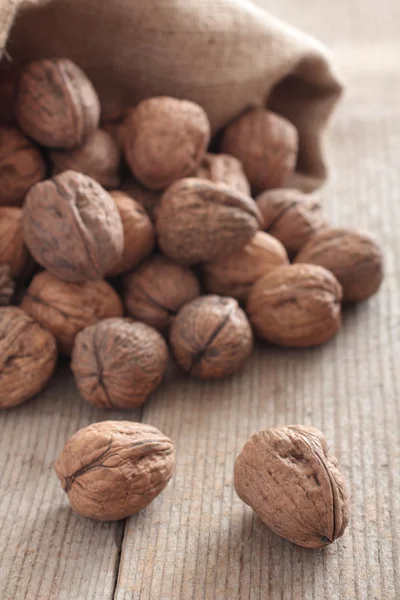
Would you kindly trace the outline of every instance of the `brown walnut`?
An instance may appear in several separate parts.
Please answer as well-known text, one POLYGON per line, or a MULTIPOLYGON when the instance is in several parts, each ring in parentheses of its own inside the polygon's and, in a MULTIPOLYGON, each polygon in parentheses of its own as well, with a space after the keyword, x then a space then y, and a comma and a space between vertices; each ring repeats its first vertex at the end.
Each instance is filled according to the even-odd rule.
POLYGON ((236 491, 240 498, 253 509, 274 533, 298 545, 309 548, 320 548, 331 543, 343 534, 348 522, 349 510, 349 502, 344 481, 338 469, 337 459, 330 453, 324 434, 314 427, 296 425, 263 430, 253 435, 244 446, 235 463, 234 483, 236 491))
POLYGON ((281 241, 285 247, 290 258, 296 255, 309 239, 327 225, 322 213, 320 202, 315 198, 294 189, 277 189, 264 192, 256 198, 257 203, 264 220, 266 231, 281 241))
POLYGON ((90 135, 98 127, 100 114, 100 104, 95 90, 83 71, 69 59, 45 59, 32 61, 22 69, 19 83, 16 107, 17 119, 20 127, 24 133, 46 147, 51 148, 71 149, 82 145, 90 135))
POLYGON ((250 355, 253 348, 253 337, 251 327, 245 314, 234 299, 221 297, 214 295, 200 297, 185 305, 179 312, 171 328, 170 343, 173 354, 179 366, 188 373, 202 379, 216 379, 230 375, 239 370, 250 355))
POLYGON ((383 258, 381 249, 376 242, 370 235, 356 230, 338 229, 331 228, 320 232, 315 236, 304 246, 296 257, 295 262, 300 264, 305 262, 323 266, 333 273, 343 288, 343 301, 350 303, 360 302, 368 298, 377 292, 383 279, 383 258))
POLYGON ((84 174, 91 177, 106 189, 114 189, 118 187, 120 182, 120 172, 121 152, 117 143, 110 134, 101 129, 98 129, 90 135, 82 146, 69 150, 53 150, 50 154, 50 158, 53 168, 53 175, 60 173, 67 170, 73 170, 84 174))
POLYGON ((0 207, 0 264, 9 264, 11 276, 15 278, 29 276, 33 270, 34 262, 25 244, 22 229, 22 210, 17 207, 0 207))
POLYGON ((0 306, 5 306, 9 305, 14 294, 15 286, 13 279, 11 278, 9 265, 0 265, 0 306))
POLYGON ((127 194, 136 201, 140 203, 145 209, 151 220, 155 221, 157 209, 160 203, 162 193, 153 190, 149 190, 130 177, 120 186, 120 190, 127 194))
POLYGON ((111 286, 103 280, 86 282, 81 284, 66 282, 55 277, 45 271, 35 275, 21 303, 21 307, 36 320, 53 333, 57 341, 60 352, 67 354, 71 353, 76 335, 84 328, 106 318, 123 316, 123 307, 120 298, 111 286))
POLYGON ((341 323, 341 308, 342 290, 340 285, 334 276, 324 268, 313 265, 299 264, 279 267, 257 281, 249 293, 246 309, 249 319, 258 335, 268 341, 281 346, 298 347, 306 347, 319 345, 327 341, 339 330, 341 323))
POLYGON ((174 262, 161 255, 156 255, 149 258, 132 273, 125 276, 123 298, 129 315, 154 327, 163 333, 167 332, 174 320, 176 315, 182 306, 200 295, 200 286, 198 280, 190 269, 174 262))
POLYGON ((114 190, 111 194, 117 206, 121 219, 123 227, 124 247, 121 259, 117 263, 112 269, 108 271, 107 275, 114 276, 131 270, 137 266, 140 262, 150 254, 154 248, 155 242, 155 234, 152 222, 141 204, 123 192, 114 190))
POLYGON ((203 264, 203 271, 206 288, 209 293, 232 297, 241 302, 246 300, 251 287, 258 279, 275 268, 288 263, 288 257, 284 246, 276 239, 267 233, 258 231, 243 249, 230 255, 227 258, 203 264))
POLYGON ((174 182, 191 174, 199 165, 204 155, 210 139, 210 125, 206 114, 200 106, 190 101, 167 97, 155 97, 143 101, 131 111, 125 121, 123 128, 124 154, 133 175, 143 184, 150 189, 161 190, 166 188, 174 182))
POLYGON ((263 223, 261 215, 255 202, 249 197, 239 193, 224 184, 215 184, 203 179, 187 178, 174 183, 165 193, 157 210, 156 227, 159 245, 164 254, 173 260, 188 265, 221 259, 244 247, 263 223))
POLYGON ((263 108, 253 108, 246 112, 226 128, 221 142, 221 152, 233 155, 242 162, 244 171, 254 192, 259 193, 267 189, 283 187, 293 173, 296 165, 298 148, 298 132, 291 122, 283 117, 263 108))
POLYGON ((30 188, 38 182, 44 179, 46 174, 46 168, 45 163, 38 149, 21 133, 16 129, 9 127, 0 127, 0 205, 9 206, 15 205, 20 206, 30 188))
POLYGON ((123 250, 123 228, 119 212, 113 198, 99 184, 89 177, 74 171, 66 171, 61 174, 34 186, 27 195, 23 209, 23 229, 26 244, 37 262, 54 275, 67 281, 76 282, 101 279, 121 258, 123 250))
POLYGON ((8 408, 22 403, 35 395, 44 388, 53 373, 57 359, 56 341, 53 335, 18 307, 0 307, 0 379, 1 383, 0 408, 8 408))
POLYGON ((209 180, 215 183, 224 183, 235 190, 248 196, 251 195, 250 185, 243 170, 241 162, 233 156, 226 154, 215 154, 207 153, 204 157, 202 162, 195 173, 196 177, 209 180))
POLYGON ((76 432, 66 443, 55 465, 57 475, 74 511, 83 516, 103 521, 122 519, 134 514, 148 505, 167 485, 172 475, 175 461, 173 442, 156 428, 146 424, 124 421, 106 421, 92 424, 76 432))
POLYGON ((82 396, 93 405, 103 408, 135 408, 141 406, 152 392, 159 386, 166 372, 168 361, 168 349, 163 337, 155 330, 144 323, 134 322, 129 319, 111 318, 85 328, 77 335, 73 349, 71 366, 77 386, 82 396))

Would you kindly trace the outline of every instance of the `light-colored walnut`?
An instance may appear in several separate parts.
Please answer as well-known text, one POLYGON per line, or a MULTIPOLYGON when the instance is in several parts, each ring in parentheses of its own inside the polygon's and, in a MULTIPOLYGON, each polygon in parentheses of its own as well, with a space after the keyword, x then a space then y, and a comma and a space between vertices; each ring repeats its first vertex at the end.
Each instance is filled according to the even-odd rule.
POLYGON ((55 469, 73 510, 83 516, 103 521, 123 519, 137 512, 148 505, 167 485, 172 475, 174 466, 174 449, 172 441, 156 428, 146 424, 124 421, 102 421, 88 426, 78 431, 68 440, 55 464, 55 469))
POLYGON ((349 512, 349 502, 344 481, 338 469, 337 459, 330 453, 324 434, 314 427, 297 425, 267 429, 254 434, 244 446, 235 463, 235 489, 240 498, 255 510, 267 526, 278 535, 296 544, 309 548, 320 548, 329 544, 343 535, 348 522, 349 512))
POLYGON ((22 210, 17 207, 0 207, 0 265, 8 264, 10 268, 10 273, 13 278, 23 277, 31 275, 34 266, 34 262, 25 244, 22 229, 22 210))
POLYGON ((224 183, 239 192, 249 196, 251 195, 250 185, 244 172, 241 162, 233 156, 226 154, 215 154, 207 153, 202 162, 195 173, 196 177, 209 180, 215 183, 224 183))

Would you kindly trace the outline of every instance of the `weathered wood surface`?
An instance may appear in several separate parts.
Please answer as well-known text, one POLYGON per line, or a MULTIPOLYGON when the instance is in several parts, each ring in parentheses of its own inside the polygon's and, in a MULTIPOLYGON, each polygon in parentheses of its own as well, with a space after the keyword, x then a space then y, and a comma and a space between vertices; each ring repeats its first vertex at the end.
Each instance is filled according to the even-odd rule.
POLYGON ((107 412, 93 409, 80 400, 66 369, 61 369, 58 377, 41 396, 19 408, 0 414, 0 599, 5 600, 312 600, 398 600, 400 596, 399 372, 400 341, 400 73, 398 69, 400 6, 395 0, 338 0, 335 4, 327 0, 263 0, 272 11, 323 39, 336 52, 349 88, 332 128, 331 155, 333 166, 332 180, 323 193, 327 210, 333 223, 355 225, 371 230, 383 241, 386 255, 386 281, 379 296, 359 307, 345 312, 343 330, 333 342, 320 349, 296 352, 261 347, 242 374, 222 383, 203 384, 172 374, 141 412, 107 412), (314 425, 324 430, 347 476, 353 504, 350 528, 339 542, 319 553, 298 548, 272 535, 237 498, 232 486, 233 463, 238 452, 249 435, 262 427, 298 422, 314 425), (125 523, 101 524, 79 518, 70 511, 51 464, 69 435, 89 422, 109 418, 130 418, 155 424, 175 440, 177 448, 176 475, 167 489, 149 508, 125 523))

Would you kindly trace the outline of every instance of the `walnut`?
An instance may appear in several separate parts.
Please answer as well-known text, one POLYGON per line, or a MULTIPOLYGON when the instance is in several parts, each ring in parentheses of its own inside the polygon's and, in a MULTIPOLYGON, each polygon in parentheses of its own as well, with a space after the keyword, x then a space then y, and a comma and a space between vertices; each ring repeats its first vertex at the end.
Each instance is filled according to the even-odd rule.
POLYGON ((79 430, 68 440, 55 464, 55 470, 74 510, 82 516, 104 521, 122 519, 134 514, 149 504, 166 486, 172 475, 175 463, 173 442, 156 428, 146 424, 124 421, 105 421, 92 424, 79 430))
POLYGON ((132 178, 130 178, 121 185, 120 189, 142 205, 143 205, 147 213, 152 221, 155 221, 157 209, 160 203, 162 193, 153 190, 149 190, 137 182, 132 178))
POLYGON ((304 246, 296 257, 295 262, 300 263, 305 262, 322 266, 332 272, 343 287, 343 301, 350 303, 360 302, 368 298, 377 292, 383 279, 383 258, 381 249, 376 242, 370 235, 356 230, 338 229, 331 228, 320 232, 315 236, 304 246))
POLYGON ((267 189, 283 187, 293 173, 296 165, 298 148, 298 133, 295 127, 288 120, 283 117, 263 108, 254 108, 249 110, 227 127, 223 135, 220 151, 233 155, 241 161, 246 175, 254 192, 259 193, 267 189))
POLYGON ((46 167, 43 159, 38 149, 22 134, 16 129, 9 127, 0 127, 0 205, 10 206, 15 205, 21 205, 26 194, 33 185, 45 178, 46 172, 46 167))
POLYGON ((34 266, 34 262, 25 244, 22 229, 22 210, 17 207, 0 207, 0 264, 9 264, 11 276, 15 278, 29 276, 32 272, 34 266))
POLYGON ((46 147, 53 148, 71 149, 83 144, 89 136, 98 127, 100 114, 100 103, 94 88, 82 70, 71 61, 67 59, 45 59, 32 61, 22 69, 19 83, 16 107, 17 119, 20 127, 24 133, 46 147))
POLYGON ((110 134, 101 129, 98 129, 90 135, 82 146, 69 150, 53 150, 50 154, 50 159, 53 166, 53 175, 71 169, 89 176, 102 185, 105 189, 113 189, 118 187, 120 182, 120 172, 121 152, 117 143, 110 134))
POLYGON ((81 284, 66 282, 58 279, 45 271, 35 275, 22 301, 21 306, 25 311, 53 333, 57 340, 60 352, 67 354, 71 353, 77 333, 85 327, 107 318, 122 316, 123 308, 120 298, 111 286, 103 280, 86 282, 81 284))
POLYGON ((13 279, 11 278, 9 265, 0 265, 0 306, 5 306, 9 305, 14 294, 15 286, 13 279))
POLYGON ((202 379, 216 379, 230 375, 239 370, 250 355, 253 348, 253 337, 250 325, 245 314, 234 299, 221 297, 214 295, 200 297, 185 305, 179 312, 172 326, 170 336, 170 343, 173 354, 178 364, 184 371, 202 379))
POLYGON ((264 192, 256 198, 257 204, 264 219, 266 231, 281 241, 285 247, 290 258, 294 257, 297 253, 313 235, 326 226, 326 222, 322 214, 321 205, 317 199, 294 189, 277 189, 264 192))
POLYGON ((161 190, 166 188, 175 181, 189 175, 195 170, 202 160, 210 139, 210 124, 206 114, 201 107, 190 101, 167 97, 155 97, 143 101, 127 115, 123 128, 123 138, 125 158, 134 176, 143 184, 150 189, 161 190))
POLYGON ((163 337, 154 329, 143 323, 133 322, 129 319, 109 318, 84 329, 77 335, 74 346, 71 365, 77 386, 82 396, 90 403, 101 408, 135 408, 141 406, 152 392, 159 386, 166 372, 168 361, 168 349, 163 337))
POLYGON ((155 235, 153 226, 149 217, 141 204, 124 193, 120 191, 114 191, 110 193, 116 204, 122 221, 124 241, 124 247, 122 257, 114 267, 108 271, 108 276, 114 276, 128 271, 134 268, 145 258, 152 252, 155 244, 155 235))
POLYGON ((209 180, 215 183, 224 183, 235 190, 248 196, 251 195, 250 185, 243 170, 241 162, 233 156, 226 154, 215 154, 208 153, 204 157, 202 162, 195 173, 196 177, 209 180))
POLYGON ((343 535, 348 522, 349 510, 349 502, 344 481, 338 469, 337 459, 330 453, 325 437, 317 428, 300 425, 266 429, 255 434, 247 441, 236 461, 235 466, 234 483, 236 491, 240 498, 253 509, 274 533, 298 545, 309 548, 320 548, 329 544, 343 535))
POLYGON ((219 260, 244 247, 263 223, 262 218, 255 202, 249 197, 239 193, 224 184, 215 184, 203 179, 188 178, 179 181, 172 185, 163 196, 157 211, 156 228, 160 248, 170 258, 185 265, 192 265, 201 262, 219 260))
POLYGON ((101 279, 121 258, 123 250, 123 228, 118 209, 113 199, 99 184, 89 177, 74 171, 66 171, 61 174, 34 186, 27 195, 23 210, 23 228, 26 244, 36 260, 54 275, 67 281, 76 282, 101 279))
POLYGON ((285 248, 279 241, 267 233, 258 231, 243 249, 221 260, 203 264, 203 271, 206 288, 209 293, 232 297, 241 302, 246 300, 251 287, 258 279, 275 268, 289 262, 285 248))
POLYGON ((7 408, 20 404, 35 395, 44 388, 53 373, 57 359, 57 353, 56 342, 53 335, 18 307, 0 307, 0 377, 1 383, 0 408, 7 408))
POLYGON ((182 306, 200 295, 200 286, 198 280, 190 269, 174 262, 161 255, 156 255, 146 260, 138 269, 124 278, 124 291, 123 298, 129 315, 154 327, 163 333, 167 332, 174 320, 177 313, 182 306))
POLYGON ((268 341, 281 346, 298 347, 306 347, 319 345, 330 339, 338 330, 341 324, 341 309, 340 302, 342 298, 341 286, 333 275, 324 268, 313 265, 300 264, 279 267, 257 281, 249 293, 246 310, 250 320, 257 334, 268 341))

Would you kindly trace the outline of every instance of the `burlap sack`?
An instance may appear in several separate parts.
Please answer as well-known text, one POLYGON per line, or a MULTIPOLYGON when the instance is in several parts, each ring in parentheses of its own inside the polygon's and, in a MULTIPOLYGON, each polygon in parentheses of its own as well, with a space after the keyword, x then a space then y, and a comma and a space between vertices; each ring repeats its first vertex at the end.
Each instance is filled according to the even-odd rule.
POLYGON ((191 99, 202 105, 208 114, 215 132, 250 105, 266 105, 289 118, 298 128, 300 135, 300 155, 294 184, 306 190, 317 188, 325 179, 326 169, 322 148, 323 134, 329 117, 340 95, 341 85, 325 48, 312 38, 280 21, 247 0, 51 0, 41 1, 0 0, 0 51, 5 48, 3 61, 11 60, 16 64, 39 57, 58 56, 70 57, 88 73, 99 93, 105 111, 113 113, 148 96, 165 94, 191 99))

